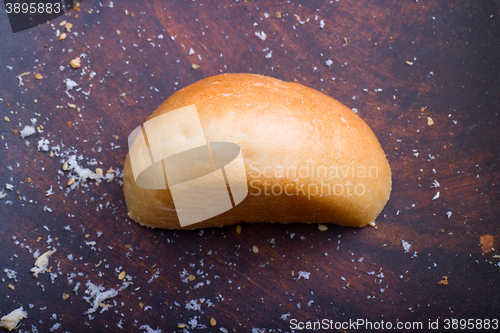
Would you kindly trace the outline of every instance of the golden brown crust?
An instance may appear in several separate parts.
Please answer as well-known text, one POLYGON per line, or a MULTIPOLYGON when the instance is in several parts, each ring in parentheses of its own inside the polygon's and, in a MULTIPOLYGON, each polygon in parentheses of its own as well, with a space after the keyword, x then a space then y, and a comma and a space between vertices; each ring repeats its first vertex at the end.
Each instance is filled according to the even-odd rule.
MULTIPOLYGON (((201 80, 175 93, 157 108, 149 119, 182 107, 195 104, 207 142, 232 142, 239 145, 244 158, 248 181, 249 193, 245 200, 231 210, 210 219, 182 228, 189 229, 228 225, 241 222, 279 222, 334 223, 345 226, 363 227, 375 220, 389 199, 391 188, 391 171, 383 150, 372 131, 362 119, 341 103, 326 95, 296 83, 289 83, 268 77, 250 74, 226 74, 201 80), (314 194, 315 184, 319 191, 314 194)), ((145 226, 174 229, 181 229, 169 190, 150 190, 137 187, 131 172, 130 158, 128 154, 124 166, 124 190, 130 218, 145 226)))

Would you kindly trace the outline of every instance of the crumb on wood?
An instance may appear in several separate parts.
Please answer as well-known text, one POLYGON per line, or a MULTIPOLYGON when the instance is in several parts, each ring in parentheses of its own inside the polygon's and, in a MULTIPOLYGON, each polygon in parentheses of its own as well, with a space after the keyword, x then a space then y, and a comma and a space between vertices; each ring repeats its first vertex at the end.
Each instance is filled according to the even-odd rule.
POLYGON ((483 253, 487 253, 491 252, 494 241, 494 237, 491 235, 487 234, 480 237, 480 241, 481 247, 483 253))
POLYGON ((77 58, 72 59, 70 63, 71 67, 76 69, 81 67, 80 58, 81 57, 77 57, 77 58))
POLYGON ((23 319, 27 318, 27 313, 28 312, 24 311, 23 307, 14 310, 8 314, 0 318, 0 327, 2 327, 8 330, 9 331, 11 331, 17 328, 20 321, 23 319))
POLYGON ((443 276, 441 280, 437 283, 440 285, 448 285, 448 278, 447 276, 443 276))

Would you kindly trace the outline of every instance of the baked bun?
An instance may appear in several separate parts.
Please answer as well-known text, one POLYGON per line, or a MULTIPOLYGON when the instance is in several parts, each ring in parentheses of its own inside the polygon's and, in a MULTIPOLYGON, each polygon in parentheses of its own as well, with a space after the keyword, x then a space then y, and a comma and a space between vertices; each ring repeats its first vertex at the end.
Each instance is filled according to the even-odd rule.
POLYGON ((124 192, 130 218, 144 226, 171 229, 191 229, 229 225, 242 222, 278 222, 333 223, 344 226, 363 227, 375 221, 389 199, 391 188, 391 171, 383 149, 372 131, 362 119, 341 103, 322 93, 297 83, 290 83, 259 75, 247 74, 225 74, 201 80, 175 93, 157 108, 144 125, 129 138, 129 151, 124 164, 124 192), (224 195, 230 204, 205 215, 208 209, 222 200, 215 200, 219 194, 224 195), (208 188, 220 187, 215 178, 222 179, 223 190, 213 194, 208 188), (182 220, 193 212, 200 212, 201 219, 182 220), (199 120, 193 121, 187 116, 183 118, 182 114, 198 115, 199 120), (147 161, 140 162, 138 156, 143 156, 147 161))

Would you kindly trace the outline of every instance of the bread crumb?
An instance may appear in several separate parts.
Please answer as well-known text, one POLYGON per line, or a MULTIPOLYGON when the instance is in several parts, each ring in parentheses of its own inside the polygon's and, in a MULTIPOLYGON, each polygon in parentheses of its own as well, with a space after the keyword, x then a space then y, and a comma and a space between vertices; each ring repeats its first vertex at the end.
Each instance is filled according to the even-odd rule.
POLYGON ((8 288, 12 290, 15 290, 15 286, 11 284, 8 284, 8 288))
POLYGON ((432 118, 428 117, 427 118, 427 125, 430 126, 434 125, 434 122, 432 118))
POLYGON ((265 41, 267 37, 267 35, 262 31, 260 32, 255 32, 255 34, 260 40, 265 41))
POLYGON ((59 40, 61 41, 65 39, 66 39, 67 36, 66 33, 63 33, 59 35, 59 40))
POLYGON ((402 247, 404 248, 405 252, 405 253, 409 252, 410 248, 411 248, 411 244, 410 244, 404 240, 401 239, 402 247))
POLYGON ((32 273, 34 277, 38 277, 39 274, 44 273, 47 271, 47 267, 49 262, 49 259, 52 254, 56 252, 56 248, 54 250, 46 252, 39 257, 38 258, 35 262, 35 266, 30 270, 32 273))
POLYGON ((68 24, 67 22, 64 26, 67 31, 70 31, 73 25, 72 24, 68 22, 68 24))
POLYGON ((27 313, 28 312, 24 311, 23 307, 14 310, 10 313, 0 318, 0 327, 2 327, 10 331, 17 328, 20 321, 23 319, 27 318, 27 313))
POLYGON ((277 11, 275 14, 276 19, 277 18, 281 18, 282 17, 281 12, 277 11))
POLYGON ((258 253, 259 251, 258 247, 254 245, 252 246, 252 250, 254 253, 258 253))
POLYGON ((483 253, 487 253, 491 252, 492 247, 494 242, 494 237, 491 235, 487 234, 480 237, 480 241, 481 247, 483 253))
POLYGON ((318 228, 320 231, 324 231, 328 230, 328 227, 322 224, 320 224, 319 223, 318 228))
POLYGON ((71 67, 76 68, 74 69, 79 68, 81 67, 80 61, 80 57, 78 57, 73 59, 72 59, 70 63, 71 67))
POLYGON ((216 326, 216 322, 215 318, 212 317, 210 320, 210 325, 212 326, 216 326))
POLYGON ((413 65, 413 62, 409 61, 406 61, 406 64, 411 65, 409 66, 413 65))
POLYGON ((36 73, 35 76, 36 79, 39 80, 44 78, 40 73, 36 73))
POLYGON ((30 126, 26 125, 19 133, 21 137, 21 138, 25 138, 29 136, 30 136, 36 132, 34 126, 30 126))
POLYGON ((63 293, 62 298, 64 300, 68 299, 69 298, 69 294, 63 293))
POLYGON ((147 333, 162 333, 162 330, 157 327, 157 328, 158 329, 154 330, 148 325, 143 325, 138 329, 143 330, 147 333))
POLYGON ((123 280, 124 279, 126 275, 125 271, 123 271, 118 275, 118 279, 121 280, 123 280))
POLYGON ((432 199, 433 200, 435 200, 439 198, 440 194, 439 190, 432 199))
POLYGON ((196 69, 195 70, 199 68, 200 66, 201 65, 193 64, 192 65, 192 69, 196 69))
POLYGON ((104 292, 104 287, 101 285, 98 286, 89 281, 86 282, 87 289, 85 290, 85 294, 90 295, 82 297, 89 303, 93 306, 87 310, 84 314, 89 314, 93 313, 100 307, 102 308, 101 313, 110 307, 103 303, 107 299, 115 297, 119 292, 112 288, 104 292))
POLYGON ((438 284, 441 285, 448 285, 448 278, 447 276, 443 276, 442 278, 443 279, 439 281, 438 284))

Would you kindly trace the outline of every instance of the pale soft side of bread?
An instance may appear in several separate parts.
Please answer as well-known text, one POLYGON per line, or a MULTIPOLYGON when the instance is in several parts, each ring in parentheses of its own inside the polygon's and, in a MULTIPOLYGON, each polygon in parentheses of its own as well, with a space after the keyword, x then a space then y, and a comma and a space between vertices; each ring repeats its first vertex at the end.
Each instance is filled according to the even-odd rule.
POLYGON ((383 149, 372 131, 362 119, 341 103, 323 93, 296 83, 290 83, 264 76, 249 74, 225 74, 201 80, 175 93, 163 103, 148 119, 155 117, 176 109, 195 104, 207 142, 233 142, 240 146, 246 169, 249 194, 239 205, 213 218, 181 228, 170 190, 152 190, 139 187, 134 181, 129 154, 124 163, 124 192, 130 218, 142 225, 155 228, 190 229, 229 225, 242 222, 276 222, 333 223, 344 226, 363 227, 375 221, 389 199, 391 188, 391 171, 383 149))

